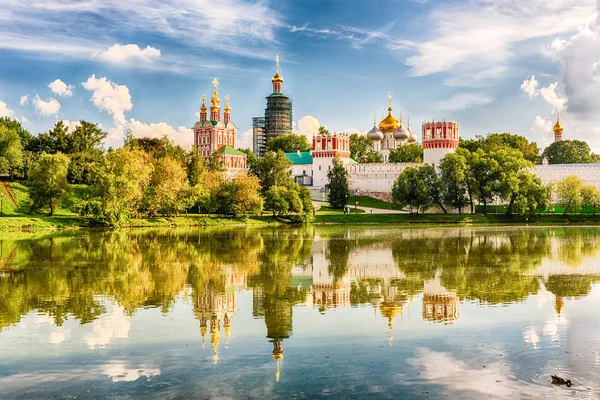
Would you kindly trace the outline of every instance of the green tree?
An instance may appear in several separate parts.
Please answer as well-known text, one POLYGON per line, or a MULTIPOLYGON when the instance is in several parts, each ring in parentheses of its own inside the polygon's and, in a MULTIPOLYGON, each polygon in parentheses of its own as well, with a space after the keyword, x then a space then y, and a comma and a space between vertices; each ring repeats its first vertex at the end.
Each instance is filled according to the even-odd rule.
POLYGON ((327 129, 325 126, 320 126, 318 129, 318 135, 326 136, 330 136, 331 134, 327 129))
POLYGON ((20 139, 21 145, 23 150, 31 151, 33 149, 30 148, 31 144, 35 139, 31 133, 26 129, 22 126, 21 122, 16 119, 11 118, 7 117, 2 117, 0 120, 0 126, 4 126, 10 130, 14 130, 18 135, 20 139))
POLYGON ((189 185, 193 187, 201 183, 204 174, 206 170, 204 159, 197 151, 193 151, 191 155, 190 161, 188 164, 188 171, 187 173, 188 177, 189 185))
POLYGON ((383 162, 383 157, 380 153, 373 151, 373 145, 372 141, 363 134, 354 133, 349 136, 350 144, 350 157, 360 163, 376 163, 383 162))
POLYGON ((61 153, 66 154, 70 153, 70 148, 68 127, 64 125, 63 121, 59 119, 55 124, 53 128, 46 133, 40 133, 38 136, 39 145, 37 149, 38 153, 46 153, 50 154, 61 153))
POLYGON ((215 171, 221 173, 225 172, 226 168, 225 167, 224 161, 221 153, 217 152, 213 152, 208 159, 207 165, 207 169, 211 171, 215 171))
POLYGON ((178 161, 167 156, 159 159, 155 162, 148 187, 145 192, 144 197, 145 208, 150 214, 155 215, 160 212, 170 215, 176 214, 187 208, 188 203, 189 187, 186 171, 178 161))
POLYGON ((397 148, 390 151, 388 162, 393 163, 421 163, 423 159, 423 149, 421 145, 417 143, 411 143, 397 148))
POLYGON ((407 207, 411 213, 414 211, 418 214, 420 210, 425 211, 431 206, 433 202, 426 182, 422 179, 422 175, 419 168, 415 167, 408 167, 401 173, 395 181, 392 188, 392 198, 394 203, 399 205, 402 207, 407 207))
POLYGON ((33 212, 44 209, 49 209, 49 215, 52 216, 55 210, 70 194, 70 188, 67 181, 67 175, 69 159, 66 155, 60 154, 43 154, 39 159, 31 172, 30 179, 30 190, 31 208, 33 212))
POLYGON ((441 160, 439 166, 442 189, 442 193, 443 203, 455 208, 462 214, 462 208, 469 204, 467 196, 467 166, 465 157, 460 154, 454 153, 449 153, 441 160))
POLYGON ((551 195, 549 188, 543 184, 540 178, 527 171, 522 171, 518 173, 517 180, 518 182, 516 190, 513 190, 509 199, 509 205, 507 210, 507 214, 512 214, 523 215, 529 217, 536 213, 540 213, 548 208, 551 195))
POLYGON ((540 150, 537 143, 528 141, 525 137, 518 135, 507 133, 490 133, 485 137, 479 134, 473 139, 464 139, 460 138, 459 147, 467 150, 472 153, 477 151, 479 148, 487 152, 498 146, 503 147, 509 147, 520 151, 525 159, 535 164, 540 163, 540 158, 539 154, 540 150))
POLYGON ((442 180, 433 166, 429 164, 425 164, 419 168, 419 174, 421 179, 425 184, 427 188, 429 195, 431 203, 436 205, 441 208, 444 213, 448 213, 445 207, 444 208, 443 184, 442 180))
POLYGON ((140 149, 142 150, 156 159, 167 157, 173 158, 183 165, 186 165, 187 153, 181 146, 177 145, 165 135, 160 138, 136 137, 134 132, 128 131, 125 138, 125 146, 134 149, 140 149))
POLYGON ((92 179, 92 192, 99 203, 97 218, 105 221, 112 225, 118 225, 130 218, 138 215, 143 203, 144 193, 150 181, 153 167, 148 154, 141 150, 128 147, 123 147, 107 154, 102 163, 94 173, 92 179))
POLYGON ((476 151, 467 155, 467 179, 471 198, 476 197, 483 205, 483 213, 486 214, 487 210, 487 204, 493 201, 494 196, 497 185, 500 167, 497 160, 481 149, 477 149, 476 151))
POLYGON ((594 162, 595 159, 588 144, 586 142, 578 140, 564 140, 560 141, 554 142, 544 149, 543 156, 547 159, 549 164, 570 164, 589 163, 594 162))
POLYGON ((564 207, 564 214, 566 215, 568 211, 575 212, 581 206, 582 200, 582 194, 583 182, 579 177, 572 175, 574 176, 569 176, 561 180, 556 183, 556 195, 558 204, 564 207))
POLYGON ((291 168, 292 164, 290 160, 286 157, 284 152, 280 150, 276 153, 270 151, 266 152, 264 156, 260 158, 255 158, 248 163, 250 173, 258 177, 260 181, 263 195, 273 186, 288 186, 293 183, 293 179, 291 176, 291 168))
POLYGON ((294 134, 285 134, 280 136, 270 139, 267 146, 268 151, 278 152, 280 150, 284 152, 298 152, 296 151, 305 152, 309 151, 313 148, 308 142, 306 136, 294 134))
POLYGON ((100 150, 103 142, 107 136, 107 132, 103 131, 98 125, 84 120, 81 120, 78 125, 72 133, 68 134, 68 154, 77 153, 89 153, 100 150))
POLYGON ((521 181, 518 174, 526 168, 531 166, 531 163, 525 159, 521 151, 513 148, 502 145, 498 145, 490 148, 488 152, 488 156, 496 161, 498 166, 496 180, 493 191, 495 196, 505 201, 509 200, 514 192, 519 190, 519 186, 521 181))
POLYGON ((333 168, 327 172, 328 182, 325 186, 326 192, 327 190, 329 204, 336 209, 343 209, 346 205, 347 201, 347 197, 349 194, 349 189, 348 174, 341 160, 337 156, 333 160, 333 168))
POLYGON ((600 204, 600 190, 594 185, 584 185, 581 190, 582 204, 582 208, 592 208, 595 216, 597 209, 600 204))
POLYGON ((239 173, 232 179, 223 184, 219 193, 220 204, 227 213, 232 213, 237 217, 246 217, 251 212, 257 215, 261 215, 263 208, 263 198, 259 195, 260 187, 260 182, 257 176, 246 173, 239 173))
POLYGON ((3 125, 0 125, 0 175, 4 175, 12 171, 18 170, 23 164, 23 157, 21 141, 17 132, 15 129, 11 129, 3 125))

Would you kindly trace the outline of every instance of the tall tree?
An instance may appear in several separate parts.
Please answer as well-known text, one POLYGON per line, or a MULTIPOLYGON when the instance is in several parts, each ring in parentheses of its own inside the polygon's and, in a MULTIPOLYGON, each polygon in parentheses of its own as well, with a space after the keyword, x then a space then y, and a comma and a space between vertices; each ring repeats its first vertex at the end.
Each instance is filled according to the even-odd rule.
POLYGON ((32 202, 31 207, 33 212, 44 209, 48 209, 51 217, 55 210, 70 193, 70 188, 67 181, 67 175, 69 159, 65 154, 58 154, 43 154, 39 159, 31 172, 30 179, 30 190, 29 194, 32 202))
POLYGON ((191 155, 190 161, 188 164, 188 179, 190 186, 194 187, 202 182, 202 178, 206 170, 204 159, 197 151, 193 151, 191 155))
POLYGON ((22 148, 24 150, 32 150, 28 147, 30 146, 30 142, 34 140, 33 135, 26 129, 22 126, 21 122, 16 119, 11 118, 7 117, 0 117, 0 126, 4 126, 10 130, 14 130, 18 135, 20 139, 22 148))
POLYGON ((442 192, 443 202, 448 205, 457 209, 462 214, 462 208, 469 204, 467 196, 467 168, 466 159, 461 154, 453 153, 448 153, 440 162, 439 168, 442 187, 442 192))
POLYGON ((360 163, 372 163, 383 162, 383 156, 380 154, 374 151, 372 141, 368 137, 363 134, 354 133, 349 136, 350 144, 350 157, 360 163))
POLYGON ((491 150, 495 147, 501 146, 509 147, 520 151, 525 159, 535 164, 541 162, 539 154, 540 150, 537 143, 528 141, 524 136, 507 133, 489 133, 486 137, 479 135, 472 139, 460 139, 459 147, 467 150, 472 153, 477 151, 479 148, 487 152, 491 150))
POLYGON ((296 151, 305 152, 309 151, 313 148, 308 142, 307 138, 303 135, 291 134, 285 134, 269 140, 267 147, 268 151, 278 152, 280 150, 287 153, 292 152, 298 152, 296 151))
POLYGON ((155 162, 149 184, 145 191, 144 196, 145 209, 153 216, 160 212, 170 215, 177 214, 186 208, 189 185, 186 172, 180 163, 176 160, 168 156, 159 159, 155 162))
POLYGON ((509 200, 509 205, 507 210, 507 214, 513 214, 530 216, 543 211, 547 209, 550 201, 551 193, 548 187, 543 184, 540 178, 527 171, 520 171, 517 175, 517 179, 518 183, 516 189, 512 191, 509 200))
POLYGON ((250 173, 258 177, 260 181, 263 195, 273 186, 287 186, 294 182, 291 176, 291 168, 292 164, 290 160, 286 157, 284 152, 280 150, 276 153, 270 151, 265 153, 264 157, 251 159, 248 164, 250 173))
POLYGON ((554 142, 544 149, 543 157, 547 158, 549 164, 574 164, 595 162, 595 158, 589 146, 586 142, 578 140, 565 140, 554 142))
POLYGON ((596 213, 597 209, 600 205, 600 190, 594 185, 584 185, 581 190, 582 204, 583 209, 588 207, 593 209, 594 216, 596 213))
POLYGON ((397 148, 390 151, 390 153, 388 161, 391 163, 421 163, 423 159, 423 149, 421 145, 417 143, 411 143, 397 148))
POLYGON ((0 175, 4 175, 10 172, 18 169, 22 166, 23 162, 22 146, 20 138, 16 130, 12 129, 0 124, 0 175))
POLYGON ((425 184, 427 188, 430 199, 430 203, 433 205, 437 205, 444 213, 448 213, 445 207, 444 208, 443 184, 441 179, 436 170, 433 166, 429 164, 425 164, 419 168, 419 174, 421 179, 425 184))
POLYGON ((259 193, 260 189, 260 182, 257 176, 246 173, 239 173, 229 181, 225 182, 221 187, 219 194, 220 203, 226 212, 231 212, 237 217, 246 217, 250 212, 258 215, 262 213, 263 207, 263 200, 259 193))
POLYGON ((324 126, 320 126, 318 129, 318 135, 329 136, 331 135, 330 131, 324 126))
POLYGON ((413 213, 413 209, 418 214, 420 210, 425 211, 431 206, 432 200, 426 183, 422 178, 418 167, 408 167, 401 173, 395 181, 392 188, 392 196, 393 202, 403 207, 408 207, 409 211, 413 213))
POLYGON ((581 206, 582 200, 581 193, 583 186, 582 180, 578 177, 573 175, 574 176, 569 176, 556 183, 556 195, 558 204, 564 207, 564 214, 566 215, 568 211, 575 212, 581 206))
POLYGON ((342 209, 346 206, 347 198, 349 194, 349 187, 348 174, 341 160, 337 156, 333 160, 333 168, 327 172, 328 182, 325 186, 326 192, 327 190, 329 204, 336 209, 342 209))

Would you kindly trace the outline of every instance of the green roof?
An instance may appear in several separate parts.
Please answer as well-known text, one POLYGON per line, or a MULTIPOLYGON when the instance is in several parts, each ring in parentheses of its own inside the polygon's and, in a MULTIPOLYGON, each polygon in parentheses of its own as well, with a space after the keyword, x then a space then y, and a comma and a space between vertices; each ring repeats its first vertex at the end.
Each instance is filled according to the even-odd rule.
POLYGON ((310 151, 306 151, 308 152, 295 152, 285 153, 286 157, 293 163, 291 164, 312 164, 313 162, 313 158, 310 153, 310 151))
POLYGON ((246 153, 240 151, 228 146, 223 146, 218 150, 216 150, 220 153, 228 154, 233 155, 242 155, 246 156, 246 153))
POLYGON ((358 164, 358 162, 351 158, 350 159, 349 164, 358 164))

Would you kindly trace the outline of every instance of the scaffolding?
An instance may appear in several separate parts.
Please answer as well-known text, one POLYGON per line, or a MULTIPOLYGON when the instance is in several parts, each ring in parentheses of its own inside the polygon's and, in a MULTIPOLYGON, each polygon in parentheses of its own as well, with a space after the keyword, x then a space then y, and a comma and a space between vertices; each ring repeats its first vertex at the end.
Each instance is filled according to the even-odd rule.
POLYGON ((265 122, 265 117, 256 117, 252 119, 253 137, 253 151, 258 157, 262 157, 266 150, 265 122))

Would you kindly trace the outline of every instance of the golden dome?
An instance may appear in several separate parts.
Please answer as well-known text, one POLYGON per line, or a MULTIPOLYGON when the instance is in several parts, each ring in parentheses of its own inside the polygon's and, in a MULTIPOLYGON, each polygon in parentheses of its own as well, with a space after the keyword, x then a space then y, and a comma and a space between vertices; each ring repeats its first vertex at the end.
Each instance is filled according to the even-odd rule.
POLYGON ((226 102, 224 110, 225 114, 230 114, 231 108, 230 108, 228 100, 229 100, 229 96, 227 95, 225 96, 226 102))
POLYGON ((272 83, 277 83, 282 84, 284 81, 283 77, 277 72, 272 78, 272 83))
POLYGON ((398 315, 402 312, 402 307, 392 301, 385 301, 380 304, 380 309, 382 316, 387 318, 391 321, 392 320, 398 315))
POLYGON ((400 125, 400 122, 393 116, 392 112, 392 108, 391 105, 388 109, 388 116, 385 118, 380 122, 378 127, 381 132, 386 133, 392 133, 396 131, 400 125))
POLYGON ((558 118, 556 123, 553 128, 554 131, 557 132, 562 132, 563 130, 563 128, 560 122, 560 119, 558 118))

